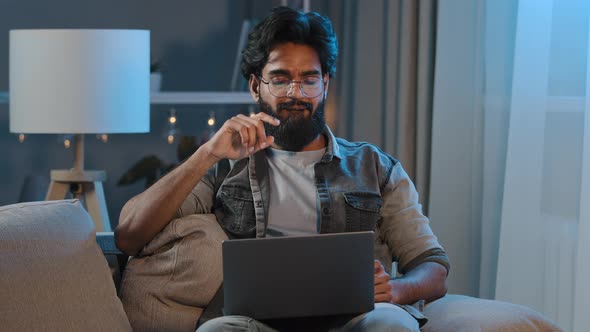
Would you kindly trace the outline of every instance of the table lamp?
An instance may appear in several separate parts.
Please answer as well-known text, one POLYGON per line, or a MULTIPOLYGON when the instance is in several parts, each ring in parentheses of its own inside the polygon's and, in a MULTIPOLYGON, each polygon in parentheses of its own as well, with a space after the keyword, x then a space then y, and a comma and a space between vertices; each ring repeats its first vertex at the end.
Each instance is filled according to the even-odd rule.
POLYGON ((101 170, 91 171, 84 169, 84 134, 135 133, 149 132, 149 79, 150 57, 149 30, 139 30, 43 29, 39 30, 11 30, 9 46, 9 96, 10 132, 17 133, 74 134, 74 164, 71 170, 53 170, 46 200, 64 199, 69 192, 83 201, 96 226, 97 231, 111 231, 102 182, 106 181, 106 172, 101 170))

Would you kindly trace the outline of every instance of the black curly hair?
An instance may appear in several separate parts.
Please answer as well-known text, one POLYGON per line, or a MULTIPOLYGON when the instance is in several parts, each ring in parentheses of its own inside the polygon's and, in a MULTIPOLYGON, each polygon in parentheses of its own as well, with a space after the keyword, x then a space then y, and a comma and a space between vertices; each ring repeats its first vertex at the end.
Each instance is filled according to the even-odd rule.
POLYGON ((266 17, 249 32, 247 45, 242 52, 241 70, 244 77, 249 80, 250 75, 261 76, 262 69, 268 60, 269 53, 276 44, 289 42, 311 46, 319 56, 323 74, 328 73, 330 77, 334 77, 336 70, 336 62, 338 54, 338 48, 337 39, 330 20, 326 17, 314 12, 306 13, 287 7, 277 7, 272 10, 270 15, 266 17))

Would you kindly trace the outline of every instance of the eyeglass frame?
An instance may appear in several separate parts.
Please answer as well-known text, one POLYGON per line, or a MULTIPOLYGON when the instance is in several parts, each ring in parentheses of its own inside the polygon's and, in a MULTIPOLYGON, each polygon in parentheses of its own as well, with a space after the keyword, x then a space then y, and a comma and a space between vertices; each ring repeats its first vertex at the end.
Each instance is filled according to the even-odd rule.
MULTIPOLYGON (((283 98, 289 96, 289 92, 292 91, 293 87, 296 83, 298 83, 300 92, 301 92, 302 96, 304 96, 308 98, 316 98, 322 95, 323 92, 325 92, 324 88, 328 81, 321 78, 320 77, 320 82, 322 82, 322 88, 321 88, 319 93, 315 96, 310 96, 306 94, 302 88, 302 80, 297 81, 291 79, 289 82, 289 87, 286 94, 283 96, 278 96, 274 94, 271 90, 270 86, 272 78, 268 81, 265 81, 262 77, 262 75, 258 75, 258 79, 263 83, 267 85, 269 90, 269 93, 276 98, 283 98)), ((285 76, 283 75, 276 75, 279 76, 285 76)), ((308 76, 313 77, 315 76, 312 76, 308 75, 308 76)))

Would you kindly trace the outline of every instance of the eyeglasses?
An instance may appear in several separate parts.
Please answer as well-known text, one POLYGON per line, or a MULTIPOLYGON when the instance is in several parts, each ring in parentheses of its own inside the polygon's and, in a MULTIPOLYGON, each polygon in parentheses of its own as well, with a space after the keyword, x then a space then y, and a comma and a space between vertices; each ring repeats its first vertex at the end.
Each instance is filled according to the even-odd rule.
POLYGON ((324 83, 320 77, 316 76, 305 76, 299 81, 292 80, 285 76, 272 76, 269 81, 265 81, 261 76, 260 78, 261 82, 267 84, 269 88, 269 92, 275 97, 280 98, 288 96, 293 92, 295 83, 298 83, 302 95, 309 98, 315 98, 319 96, 323 93, 324 83))

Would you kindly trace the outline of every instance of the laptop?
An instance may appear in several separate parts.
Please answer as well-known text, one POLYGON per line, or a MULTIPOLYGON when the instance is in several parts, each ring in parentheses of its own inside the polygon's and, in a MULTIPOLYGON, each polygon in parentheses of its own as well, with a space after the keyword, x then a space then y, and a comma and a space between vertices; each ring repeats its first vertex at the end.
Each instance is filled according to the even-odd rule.
POLYGON ((323 234, 319 235, 233 240, 224 241, 222 245, 224 285, 224 306, 223 311, 225 315, 244 315, 258 320, 366 313, 374 308, 374 232, 351 232, 349 233, 323 234))

